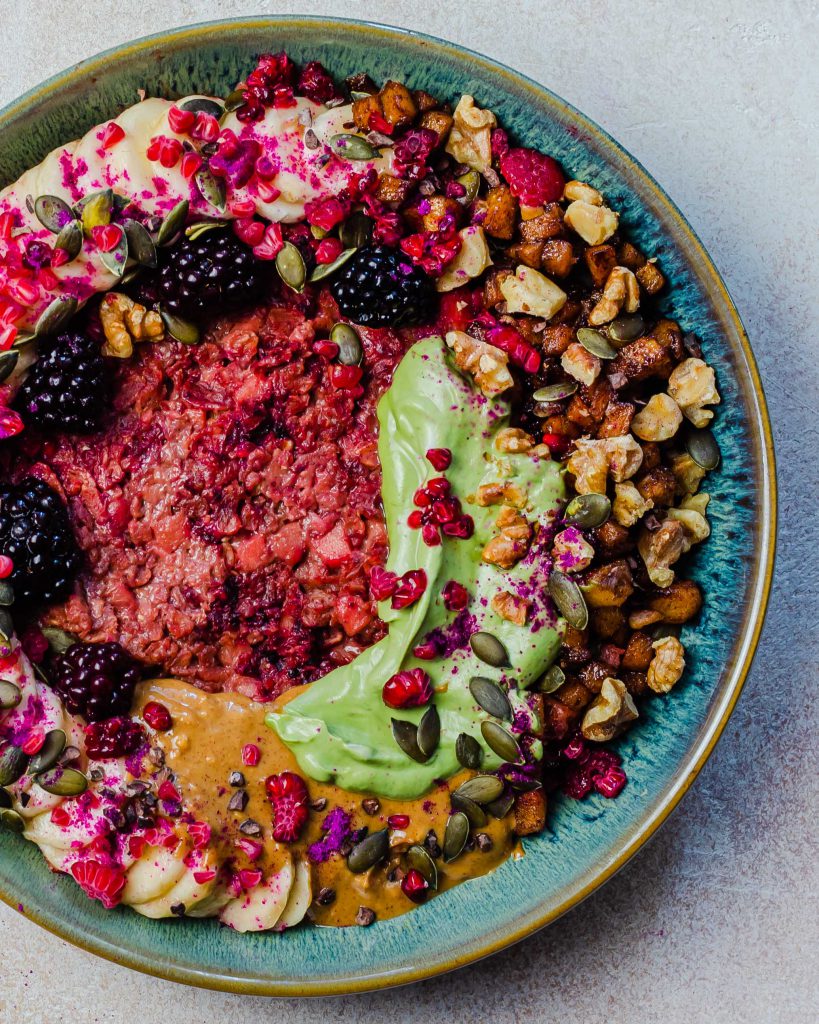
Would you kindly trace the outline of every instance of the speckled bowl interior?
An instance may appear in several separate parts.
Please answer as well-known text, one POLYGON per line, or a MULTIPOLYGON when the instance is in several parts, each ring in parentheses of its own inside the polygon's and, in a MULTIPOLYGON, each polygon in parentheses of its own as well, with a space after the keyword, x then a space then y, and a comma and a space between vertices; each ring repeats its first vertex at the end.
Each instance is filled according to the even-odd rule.
POLYGON ((772 569, 775 503, 772 448, 764 400, 746 336, 715 268, 676 208, 638 163, 588 119, 541 86, 481 56, 429 37, 355 22, 277 18, 212 23, 142 40, 98 56, 48 81, 0 113, 0 185, 8 184, 52 149, 138 100, 138 90, 169 98, 197 91, 224 95, 252 68, 256 54, 285 48, 297 61, 320 59, 339 77, 365 70, 378 81, 393 77, 453 102, 465 91, 493 110, 519 142, 551 152, 573 176, 598 186, 621 214, 627 231, 644 252, 657 256, 669 283, 666 311, 701 337, 706 358, 716 369, 722 400, 714 425, 724 462, 709 478, 711 538, 694 557, 692 574, 708 596, 699 624, 682 632, 690 664, 684 681, 669 697, 643 703, 640 722, 619 745, 631 781, 618 800, 554 801, 545 833, 525 843, 525 856, 402 917, 366 929, 340 930, 302 927, 283 935, 237 935, 211 921, 152 922, 128 910, 105 911, 68 879, 51 873, 36 847, 9 833, 0 833, 0 895, 18 910, 70 941, 117 962, 178 981, 244 992, 295 995, 355 991, 411 981, 468 963, 533 932, 588 895, 627 861, 669 814, 711 751, 739 694, 758 637, 772 569))

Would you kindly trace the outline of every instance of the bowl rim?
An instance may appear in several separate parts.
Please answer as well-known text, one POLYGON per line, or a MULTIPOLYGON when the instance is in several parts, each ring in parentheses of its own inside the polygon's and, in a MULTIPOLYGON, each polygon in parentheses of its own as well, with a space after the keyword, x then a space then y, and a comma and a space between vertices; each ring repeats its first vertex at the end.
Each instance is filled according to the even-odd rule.
MULTIPOLYGON (((179 42, 208 36, 215 29, 229 32, 274 31, 280 27, 340 28, 382 39, 416 40, 460 61, 471 60, 478 76, 485 69, 523 87, 569 117, 587 133, 615 151, 623 167, 650 189, 661 208, 658 215, 663 221, 674 221, 677 230, 687 237, 703 271, 712 282, 738 340, 744 364, 737 367, 737 376, 747 373, 751 387, 748 394, 751 431, 760 441, 761 514, 757 529, 758 557, 747 606, 744 638, 698 744, 691 751, 665 795, 592 880, 575 890, 564 901, 521 926, 460 956, 411 968, 328 981, 304 979, 296 983, 274 979, 248 979, 166 963, 145 961, 92 935, 79 935, 35 909, 25 908, 25 917, 69 943, 112 962, 157 978, 209 989, 247 995, 292 996, 339 995, 379 990, 422 981, 468 965, 525 939, 581 903, 623 868, 670 817, 710 756, 723 731, 744 687, 762 630, 769 601, 775 563, 778 502, 776 464, 771 424, 759 372, 746 330, 719 271, 681 210, 643 165, 596 122, 536 80, 470 48, 424 33, 375 21, 298 14, 221 19, 191 24, 141 37, 107 49, 53 75, 0 109, 0 126, 23 119, 44 100, 96 73, 104 74, 109 58, 134 57, 160 43, 172 47, 179 42)), ((13 909, 19 906, 13 893, 0 889, 0 899, 13 909)))

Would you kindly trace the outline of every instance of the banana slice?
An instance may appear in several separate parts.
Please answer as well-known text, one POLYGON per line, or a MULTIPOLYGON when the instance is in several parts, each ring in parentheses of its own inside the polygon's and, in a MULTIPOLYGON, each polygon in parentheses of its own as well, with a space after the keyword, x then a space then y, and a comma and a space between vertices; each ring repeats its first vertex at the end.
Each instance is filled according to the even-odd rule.
POLYGON ((68 872, 71 862, 75 859, 77 851, 73 850, 69 851, 52 846, 50 844, 39 842, 38 846, 42 854, 51 867, 60 872, 68 872))
POLYGON ((281 931, 294 926, 302 921, 312 900, 311 874, 309 865, 306 861, 298 860, 295 865, 295 876, 286 905, 276 925, 276 930, 281 931))
POLYGON ((239 932, 262 931, 274 928, 285 909, 294 880, 293 862, 289 860, 281 870, 273 874, 249 892, 231 900, 220 912, 219 917, 222 923, 239 932))
POLYGON ((148 903, 163 896, 181 879, 187 869, 181 856, 177 856, 164 848, 148 846, 142 855, 128 870, 126 884, 122 894, 122 903, 128 905, 148 903))
POLYGON ((217 886, 216 861, 207 851, 195 851, 195 856, 190 857, 184 874, 169 890, 159 897, 144 903, 132 904, 134 909, 144 916, 152 918, 159 918, 172 916, 171 908, 183 904, 187 913, 211 897, 217 886), (215 875, 211 880, 199 883, 193 875, 212 869, 215 875))
POLYGON ((61 850, 78 849, 85 846, 106 829, 98 828, 98 824, 103 817, 103 807, 101 805, 95 808, 89 807, 83 810, 81 822, 73 821, 67 825, 57 825, 51 819, 50 809, 29 819, 24 834, 26 838, 38 844, 45 844, 61 850))

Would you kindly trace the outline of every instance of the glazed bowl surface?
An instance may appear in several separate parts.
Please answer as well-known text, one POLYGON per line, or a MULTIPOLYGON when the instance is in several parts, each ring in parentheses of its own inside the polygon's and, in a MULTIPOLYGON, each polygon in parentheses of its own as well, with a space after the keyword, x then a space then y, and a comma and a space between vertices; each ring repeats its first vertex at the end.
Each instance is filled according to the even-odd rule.
POLYGON ((618 744, 630 782, 618 799, 554 800, 546 832, 525 843, 525 856, 402 917, 355 930, 302 927, 282 935, 239 935, 208 920, 151 921, 125 909, 105 911, 68 878, 51 873, 37 848, 18 836, 0 831, 0 896, 19 911, 69 941, 131 968, 185 983, 245 993, 297 996, 362 991, 419 980, 469 963, 529 935, 585 898, 623 866, 670 814, 710 754, 739 696, 760 633, 773 567, 776 497, 772 440, 763 393, 747 336, 715 267, 679 211, 645 170, 594 123, 542 86, 478 54, 423 35, 360 22, 293 17, 262 18, 203 24, 143 39, 96 56, 47 81, 0 112, 0 187, 9 183, 53 149, 138 100, 138 91, 171 98, 191 93, 225 94, 251 69, 258 53, 286 49, 295 60, 321 59, 337 78, 364 70, 377 81, 396 78, 454 103, 463 92, 492 109, 517 141, 553 154, 573 177, 596 185, 620 214, 626 233, 644 251, 655 256, 668 280, 664 310, 700 337, 706 360, 715 367, 722 400, 713 426, 724 461, 709 478, 711 538, 697 549, 690 571, 707 596, 699 623, 682 631, 688 662, 686 676, 670 696, 642 705, 641 722, 618 744))

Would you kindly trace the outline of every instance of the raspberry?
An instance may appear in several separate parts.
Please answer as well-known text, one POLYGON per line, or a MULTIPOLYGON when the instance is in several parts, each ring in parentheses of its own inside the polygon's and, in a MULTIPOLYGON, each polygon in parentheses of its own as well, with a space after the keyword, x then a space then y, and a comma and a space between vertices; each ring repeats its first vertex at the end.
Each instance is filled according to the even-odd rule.
POLYGON ((534 150, 526 148, 512 148, 500 156, 500 170, 510 187, 512 193, 523 201, 526 205, 537 206, 556 201, 562 196, 565 179, 559 166, 553 158, 534 150))
POLYGON ((433 691, 430 676, 422 669, 417 668, 398 672, 387 680, 382 691, 382 699, 387 706, 394 709, 401 709, 424 706, 432 699, 433 691))
POLYGON ((119 757, 132 753, 142 745, 145 739, 145 733, 138 723, 129 718, 115 717, 106 720, 89 724, 85 730, 85 746, 87 755, 93 759, 119 757))
POLYGON ((276 775, 271 775, 265 781, 265 789, 273 809, 273 837, 278 842, 292 842, 298 839, 309 817, 309 794, 304 780, 296 773, 286 771, 276 775))
POLYGON ((89 860, 82 860, 72 865, 71 873, 75 880, 90 898, 99 900, 107 909, 111 909, 118 904, 126 881, 125 873, 121 869, 108 866, 97 861, 89 860))

